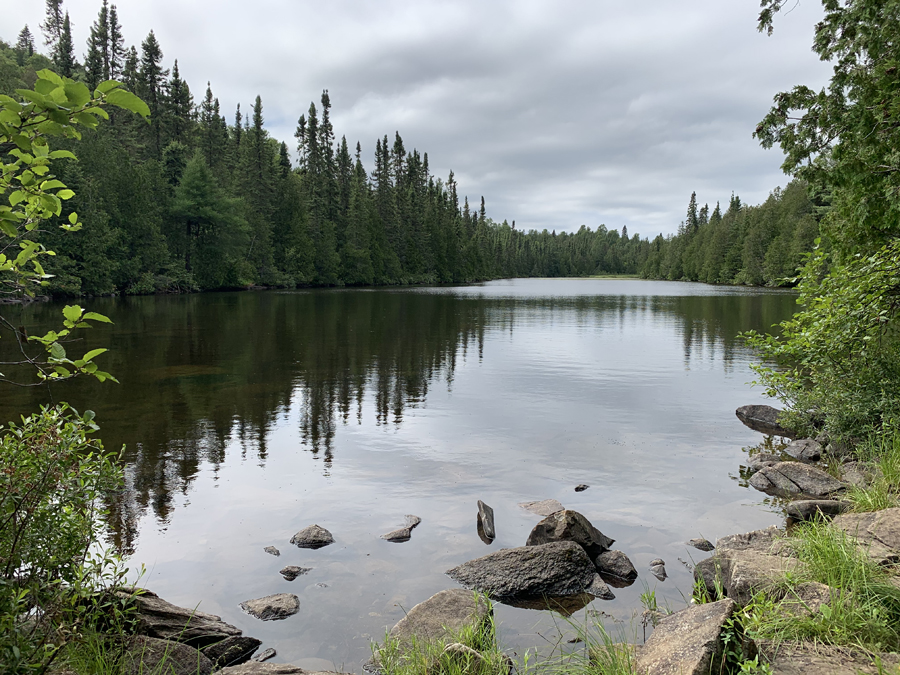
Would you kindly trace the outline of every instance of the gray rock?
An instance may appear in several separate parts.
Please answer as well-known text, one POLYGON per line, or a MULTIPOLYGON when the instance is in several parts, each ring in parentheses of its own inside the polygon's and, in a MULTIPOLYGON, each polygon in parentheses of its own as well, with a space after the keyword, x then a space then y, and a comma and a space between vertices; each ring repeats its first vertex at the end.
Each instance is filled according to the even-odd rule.
POLYGON ((601 575, 609 582, 608 576, 626 583, 622 585, 629 585, 637 578, 638 574, 631 561, 623 552, 616 550, 610 550, 599 554, 594 557, 594 563, 601 575))
POLYGON ((776 644, 760 640, 757 644, 761 663, 769 664, 776 675, 807 675, 811 674, 844 675, 881 675, 882 673, 895 672, 900 662, 900 655, 893 653, 868 653, 847 647, 835 647, 822 644, 816 644, 781 642, 776 644), (875 663, 876 656, 881 662, 881 668, 875 663))
POLYGON ((312 568, 293 566, 286 566, 278 572, 288 581, 294 581, 297 577, 305 574, 312 570, 312 568))
POLYGON ((483 597, 462 589, 452 589, 439 592, 428 599, 414 606, 390 631, 389 638, 398 641, 402 647, 410 644, 413 638, 420 641, 433 642, 458 634, 462 630, 469 627, 476 628, 485 625, 492 613, 492 607, 483 597))
POLYGON ((272 555, 277 556, 275 557, 280 556, 280 552, 276 547, 272 546, 266 546, 265 548, 264 546, 264 551, 272 555))
POLYGON ((666 564, 664 560, 660 558, 658 558, 650 561, 649 565, 651 566, 664 565, 666 564))
POLYGON ((882 565, 895 565, 900 563, 900 508, 895 507, 874 512, 866 513, 848 513, 835 517, 832 525, 843 530, 865 548, 868 556, 882 565))
POLYGON ((832 517, 848 511, 851 505, 848 502, 836 500, 796 500, 788 504, 786 508, 786 515, 797 521, 807 521, 812 520, 817 517, 832 517))
POLYGON ((635 660, 636 672, 657 675, 707 675, 712 672, 717 672, 721 663, 724 646, 721 637, 723 627, 733 614, 737 605, 732 599, 726 599, 716 602, 692 606, 668 616, 660 621, 650 637, 636 655, 635 660))
POLYGON ((142 675, 148 673, 165 673, 165 675, 211 675, 214 664, 196 648, 176 642, 145 636, 135 636, 130 639, 123 658, 123 674, 128 675, 142 675))
POLYGON ((765 468, 754 474, 749 480, 749 484, 755 488, 768 494, 785 497, 802 497, 814 499, 829 497, 840 493, 846 489, 846 485, 821 469, 799 462, 784 462, 765 468))
POLYGON ((403 527, 381 536, 381 538, 391 542, 398 543, 409 541, 411 537, 411 531, 422 522, 418 516, 412 515, 406 515, 406 525, 403 527))
POLYGON ((261 644, 261 641, 255 638, 246 636, 233 636, 215 644, 207 646, 200 650, 213 664, 214 670, 229 666, 241 664, 249 660, 261 644))
POLYGON ((160 598, 154 593, 145 589, 131 589, 118 592, 121 597, 128 598, 135 608, 136 633, 150 637, 181 642, 199 648, 221 641, 228 637, 241 635, 242 631, 236 627, 225 622, 218 616, 176 606, 160 598))
POLYGON ((254 657, 253 661, 261 663, 275 657, 278 654, 274 648, 267 648, 262 652, 255 657, 254 657))
POLYGON ((563 505, 558 501, 554 499, 545 499, 547 500, 524 502, 519 504, 520 507, 534 514, 542 516, 549 516, 564 509, 563 505))
POLYGON ((570 540, 546 544, 504 549, 462 564, 447 571, 449 576, 467 588, 478 590, 498 599, 578 595, 589 591, 598 577, 596 569, 582 547, 570 540))
POLYGON ((747 604, 756 592, 766 591, 779 598, 783 593, 783 579, 786 572, 797 571, 800 562, 794 557, 781 532, 773 526, 767 529, 722 538, 717 541, 715 554, 695 566, 694 577, 703 582, 711 596, 715 595, 716 580, 727 596, 742 605, 747 604))
POLYGON ((335 673, 331 671, 309 671, 291 664, 267 663, 261 663, 253 661, 240 665, 231 667, 218 671, 217 675, 347 675, 342 673, 335 673))
POLYGON ((294 534, 289 542, 301 548, 317 549, 328 545, 334 542, 334 538, 330 532, 316 524, 314 524, 301 530, 294 534))
POLYGON ((778 416, 782 411, 767 405, 748 405, 739 407, 736 411, 736 415, 740 421, 748 427, 764 434, 794 439, 797 434, 781 426, 778 422, 778 416))
POLYGON ((493 509, 482 501, 478 499, 478 523, 480 523, 484 537, 492 541, 496 537, 493 509))
POLYGON ((883 475, 879 466, 865 462, 850 461, 841 465, 841 473, 843 481, 849 484, 857 487, 864 488, 883 477, 883 475))
POLYGON ((688 541, 686 544, 699 550, 705 552, 709 552, 714 550, 715 546, 710 542, 704 538, 696 538, 688 541))
POLYGON ((803 582, 792 587, 790 591, 785 594, 778 606, 779 613, 799 617, 814 617, 819 613, 823 605, 835 606, 835 602, 839 602, 845 593, 837 589, 818 582, 803 582))
POLYGON ((299 612, 299 599, 297 595, 282 593, 267 596, 242 602, 240 606, 244 611, 258 619, 265 621, 285 619, 299 612))
POLYGON ((581 514, 572 510, 564 510, 546 517, 534 527, 527 540, 526 545, 531 546, 563 541, 572 541, 582 546, 589 555, 595 556, 611 547, 615 540, 604 535, 598 530, 581 514))
POLYGON ((567 596, 519 598, 505 598, 500 601, 504 604, 517 608, 544 611, 553 611, 567 617, 579 611, 598 598, 608 600, 615 597, 607 587, 608 596, 604 597, 598 596, 588 593, 567 596))
POLYGON ((746 468, 751 475, 759 471, 764 468, 775 465, 783 461, 779 456, 772 453, 760 452, 748 457, 746 468))
POLYGON ((816 441, 812 439, 799 439, 792 442, 782 450, 787 454, 801 461, 811 462, 815 462, 820 460, 824 448, 816 441))
POLYGON ((575 487, 575 492, 582 492, 588 489, 590 486, 586 484, 580 484, 575 487))
POLYGON ((664 564, 656 564, 654 565, 650 565, 649 568, 650 573, 660 581, 665 581, 668 576, 664 564))

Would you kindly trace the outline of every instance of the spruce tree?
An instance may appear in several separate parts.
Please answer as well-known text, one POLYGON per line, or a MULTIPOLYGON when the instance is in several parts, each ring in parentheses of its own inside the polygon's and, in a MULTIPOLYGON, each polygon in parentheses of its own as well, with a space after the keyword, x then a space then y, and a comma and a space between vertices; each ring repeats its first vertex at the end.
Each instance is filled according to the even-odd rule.
POLYGON ((159 159, 161 155, 163 143, 163 127, 165 112, 165 87, 168 70, 162 68, 161 63, 164 55, 152 29, 146 39, 142 42, 139 77, 139 93, 150 109, 151 113, 149 130, 150 138, 150 150, 154 158, 159 159))
POLYGON ((71 78, 74 74, 75 70, 78 65, 74 54, 74 47, 71 30, 71 25, 68 12, 64 16, 60 33, 53 55, 53 59, 54 65, 59 74, 71 78))
POLYGON ((194 111, 193 98, 188 85, 180 76, 177 58, 173 65, 171 78, 167 84, 167 95, 165 99, 166 107, 166 119, 167 125, 166 134, 168 141, 176 141, 185 145, 190 143, 189 135, 193 125, 194 111))
POLYGON ((63 0, 45 0, 45 20, 40 27, 45 39, 45 45, 49 47, 51 54, 55 53, 57 45, 62 33, 64 17, 62 9, 62 4, 63 0))
POLYGON ((109 9, 108 24, 108 72, 107 79, 112 78, 118 78, 122 73, 126 56, 126 52, 124 44, 124 37, 122 33, 122 27, 118 20, 116 5, 111 5, 109 9))
POLYGON ((97 19, 91 27, 88 42, 88 49, 85 59, 86 78, 90 89, 95 88, 100 82, 111 78, 110 60, 110 33, 108 0, 103 0, 97 19))
POLYGON ((34 52, 34 40, 27 23, 20 32, 17 38, 15 48, 18 65, 22 66, 26 60, 32 56, 34 52))

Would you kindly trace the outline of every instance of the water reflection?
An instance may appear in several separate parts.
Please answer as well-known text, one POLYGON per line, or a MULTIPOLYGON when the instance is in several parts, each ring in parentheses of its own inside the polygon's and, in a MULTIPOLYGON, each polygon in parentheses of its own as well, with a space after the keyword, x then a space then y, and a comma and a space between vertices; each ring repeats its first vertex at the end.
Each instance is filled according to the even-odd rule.
MULTIPOLYGON (((115 540, 126 552, 132 549, 138 521, 148 509, 165 526, 179 494, 186 500, 199 470, 207 465, 218 471, 235 439, 244 459, 265 465, 272 431, 298 410, 301 446, 321 461, 321 471, 329 473, 335 460, 335 436, 338 426, 360 424, 369 414, 380 427, 399 427, 411 411, 426 405, 430 388, 441 385, 451 389, 458 361, 483 357, 485 337, 554 324, 614 334, 660 327, 681 337, 685 368, 701 367, 715 357, 728 366, 743 347, 734 337, 741 329, 765 330, 791 313, 794 301, 791 295, 733 291, 697 292, 683 285, 654 282, 583 282, 551 296, 538 288, 506 294, 491 286, 460 289, 238 293, 94 300, 89 306, 114 318, 114 327, 88 333, 84 347, 110 346, 103 365, 120 378, 121 386, 84 382, 59 385, 53 396, 96 411, 107 447, 126 446, 127 486, 113 505, 115 540)), ((2 392, 0 416, 8 420, 47 401, 45 390, 2 392)), ((24 308, 22 321, 37 327, 51 326, 59 307, 45 305, 24 308)))

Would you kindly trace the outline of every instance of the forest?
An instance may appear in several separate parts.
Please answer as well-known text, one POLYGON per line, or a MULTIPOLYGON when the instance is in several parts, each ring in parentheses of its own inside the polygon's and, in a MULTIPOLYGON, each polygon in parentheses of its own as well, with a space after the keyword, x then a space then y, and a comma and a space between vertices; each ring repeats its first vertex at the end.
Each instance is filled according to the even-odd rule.
POLYGON ((82 57, 76 55, 71 20, 61 0, 47 0, 47 19, 40 27, 47 53, 40 53, 34 32, 24 26, 13 45, 0 40, 0 94, 34 86, 37 71, 46 67, 93 87, 107 79, 118 79, 149 104, 150 124, 129 111, 114 110, 110 122, 87 131, 77 145, 78 160, 60 163, 58 175, 76 194, 58 220, 75 210, 89 226, 84 232, 64 233, 50 223, 40 234, 40 242, 58 253, 46 266, 53 276, 48 291, 57 296, 166 293, 238 288, 463 283, 497 278, 640 274, 649 278, 779 286, 792 276, 803 252, 809 250, 818 226, 802 184, 791 184, 758 207, 746 208, 733 196, 726 212, 697 207, 695 195, 678 235, 647 240, 619 229, 581 227, 573 233, 516 229, 515 224, 488 217, 484 197, 470 205, 451 172, 445 180, 430 174, 428 153, 407 149, 399 132, 375 140, 374 168, 364 166, 361 144, 336 135, 328 90, 299 115, 292 148, 266 131, 262 98, 226 116, 209 82, 199 102, 180 75, 177 58, 169 66, 152 29, 139 47, 126 47, 115 6, 103 0, 82 57))

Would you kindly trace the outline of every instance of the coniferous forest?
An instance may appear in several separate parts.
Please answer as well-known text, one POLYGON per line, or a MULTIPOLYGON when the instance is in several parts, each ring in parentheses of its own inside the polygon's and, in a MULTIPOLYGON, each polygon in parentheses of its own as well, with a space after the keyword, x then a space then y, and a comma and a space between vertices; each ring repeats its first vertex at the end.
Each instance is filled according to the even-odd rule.
POLYGON ((650 278, 759 285, 782 285, 793 273, 818 232, 817 219, 803 184, 793 183, 758 207, 746 207, 733 195, 726 211, 697 206, 695 194, 677 235, 649 240, 601 225, 593 230, 583 225, 574 233, 516 229, 515 222, 498 222, 487 216, 484 196, 470 204, 451 173, 445 180, 431 175, 428 154, 406 147, 399 132, 375 140, 373 164, 365 166, 361 142, 339 138, 331 122, 332 108, 327 90, 298 117, 293 147, 267 133, 262 98, 231 112, 223 111, 209 82, 199 98, 180 75, 177 58, 169 62, 152 29, 139 47, 126 47, 115 6, 103 0, 82 55, 73 43, 71 21, 62 0, 46 0, 47 18, 40 28, 47 54, 39 53, 36 34, 24 26, 13 45, 0 41, 0 94, 34 86, 37 71, 45 67, 93 86, 107 79, 119 79, 150 106, 150 123, 124 110, 72 143, 80 161, 60 164, 59 177, 76 192, 60 218, 75 210, 89 226, 86 232, 65 234, 51 225, 41 233, 41 242, 58 254, 46 265, 53 278, 48 291, 56 295, 144 294, 253 287, 347 286, 470 282, 495 278, 638 274, 650 278))

